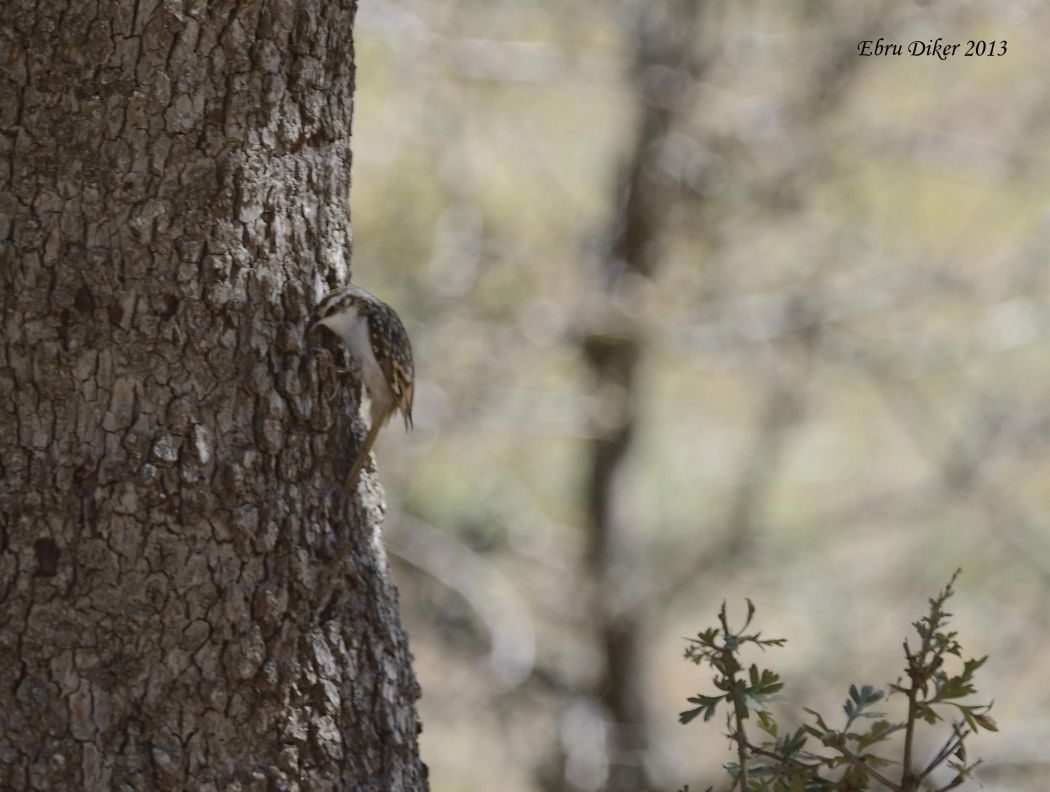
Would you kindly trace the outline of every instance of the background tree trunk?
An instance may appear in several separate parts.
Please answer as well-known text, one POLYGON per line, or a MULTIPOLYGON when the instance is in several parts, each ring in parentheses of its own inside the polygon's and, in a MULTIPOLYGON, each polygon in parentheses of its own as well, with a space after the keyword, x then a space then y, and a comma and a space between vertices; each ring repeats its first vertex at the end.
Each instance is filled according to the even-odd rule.
POLYGON ((304 343, 304 322, 320 288, 349 278, 349 142, 353 81, 353 2, 227 1, 199 2, 24 0, 5 4, 0 51, 0 236, 3 333, 0 358, 0 789, 312 789, 423 789, 426 783, 416 744, 415 684, 378 533, 381 501, 358 507, 341 486, 353 449, 354 396, 304 343))
POLYGON ((587 571, 592 586, 592 622, 603 665, 595 696, 606 718, 608 770, 604 788, 610 792, 628 792, 647 788, 651 782, 645 761, 650 745, 643 656, 644 629, 656 604, 648 600, 644 589, 650 585, 634 522, 625 505, 628 484, 627 467, 635 429, 637 403, 642 389, 639 373, 645 348, 643 308, 645 282, 653 277, 661 257, 660 244, 674 206, 678 186, 660 165, 668 138, 691 112, 694 82, 699 66, 697 52, 702 0, 644 0, 637 5, 629 27, 634 43, 633 89, 638 120, 633 145, 623 163, 607 246, 599 264, 597 301, 587 334, 582 337, 582 352, 593 373, 593 391, 597 408, 590 445, 586 503, 587 571))

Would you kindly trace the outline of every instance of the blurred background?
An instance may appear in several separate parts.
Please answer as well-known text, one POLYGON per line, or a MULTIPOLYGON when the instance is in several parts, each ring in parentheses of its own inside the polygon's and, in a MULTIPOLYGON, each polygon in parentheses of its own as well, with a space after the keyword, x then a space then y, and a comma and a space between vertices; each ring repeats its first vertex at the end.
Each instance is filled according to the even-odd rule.
POLYGON ((390 506, 385 531, 422 689, 423 750, 435 792, 675 789, 721 782, 730 753, 723 722, 677 724, 687 696, 710 689, 709 677, 683 660, 684 638, 713 623, 723 598, 740 619, 751 596, 763 634, 790 640, 764 659, 786 677, 785 714, 808 704, 834 716, 854 681, 886 685, 902 672, 901 640, 957 566, 964 569, 951 610, 968 656, 992 655, 977 681, 1002 730, 970 742, 986 790, 1048 789, 1050 621, 1050 190, 1050 8, 1035 0, 899 0, 847 3, 816 0, 362 0, 357 23, 357 100, 354 119, 354 279, 395 305, 409 326, 417 357, 416 431, 386 431, 376 453, 390 506), (859 40, 1007 41, 1004 57, 856 57, 859 40))

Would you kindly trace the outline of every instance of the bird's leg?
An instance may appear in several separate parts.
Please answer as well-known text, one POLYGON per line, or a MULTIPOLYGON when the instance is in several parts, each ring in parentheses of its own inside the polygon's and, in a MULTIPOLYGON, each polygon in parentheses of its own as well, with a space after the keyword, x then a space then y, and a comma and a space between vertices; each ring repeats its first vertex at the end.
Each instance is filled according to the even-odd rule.
POLYGON ((331 402, 337 394, 339 382, 337 377, 338 371, 334 357, 330 351, 321 347, 315 347, 311 349, 311 354, 317 362, 315 371, 322 388, 322 396, 326 402, 331 402))
POLYGON ((332 369, 336 367, 334 356, 329 350, 322 347, 309 347, 309 354, 318 360, 327 368, 332 369))
POLYGON ((349 489, 354 490, 357 484, 357 480, 361 470, 366 462, 373 444, 390 411, 385 411, 384 413, 375 415, 373 419, 372 424, 350 472, 345 481, 345 486, 349 489))
POLYGON ((337 375, 341 375, 357 373, 357 369, 351 360, 351 365, 345 366, 340 366, 335 355, 326 348, 318 346, 319 347, 311 347, 311 352, 316 356, 323 361, 324 366, 337 375))
POLYGON ((352 360, 350 365, 342 366, 338 365, 333 358, 333 368, 334 372, 340 375, 353 374, 359 374, 358 367, 354 366, 352 360))
POLYGON ((335 371, 339 374, 344 375, 349 374, 353 375, 355 379, 361 380, 361 367, 351 355, 348 360, 348 365, 344 366, 335 365, 335 371))

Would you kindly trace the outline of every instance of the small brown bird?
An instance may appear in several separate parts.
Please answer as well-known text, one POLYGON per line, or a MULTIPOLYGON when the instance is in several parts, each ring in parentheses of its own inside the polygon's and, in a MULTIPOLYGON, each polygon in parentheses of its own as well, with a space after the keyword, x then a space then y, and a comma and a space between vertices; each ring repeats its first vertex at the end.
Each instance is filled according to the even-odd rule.
POLYGON ((319 326, 325 327, 337 335, 360 367, 371 404, 371 425, 367 436, 346 480, 346 487, 353 489, 379 431, 396 409, 402 413, 407 431, 411 428, 414 379, 414 367, 410 340, 402 322, 396 312, 384 302, 360 287, 348 285, 329 292, 318 304, 308 333, 319 326))

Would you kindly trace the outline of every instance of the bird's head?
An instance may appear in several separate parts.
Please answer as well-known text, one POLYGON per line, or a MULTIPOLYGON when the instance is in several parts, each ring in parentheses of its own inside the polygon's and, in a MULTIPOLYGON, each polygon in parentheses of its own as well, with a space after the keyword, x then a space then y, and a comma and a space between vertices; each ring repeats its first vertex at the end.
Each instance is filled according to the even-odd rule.
POLYGON ((334 289, 326 294, 316 306, 311 316, 311 322, 307 330, 307 336, 321 326, 329 326, 333 318, 356 307, 369 296, 364 290, 353 286, 334 289))

